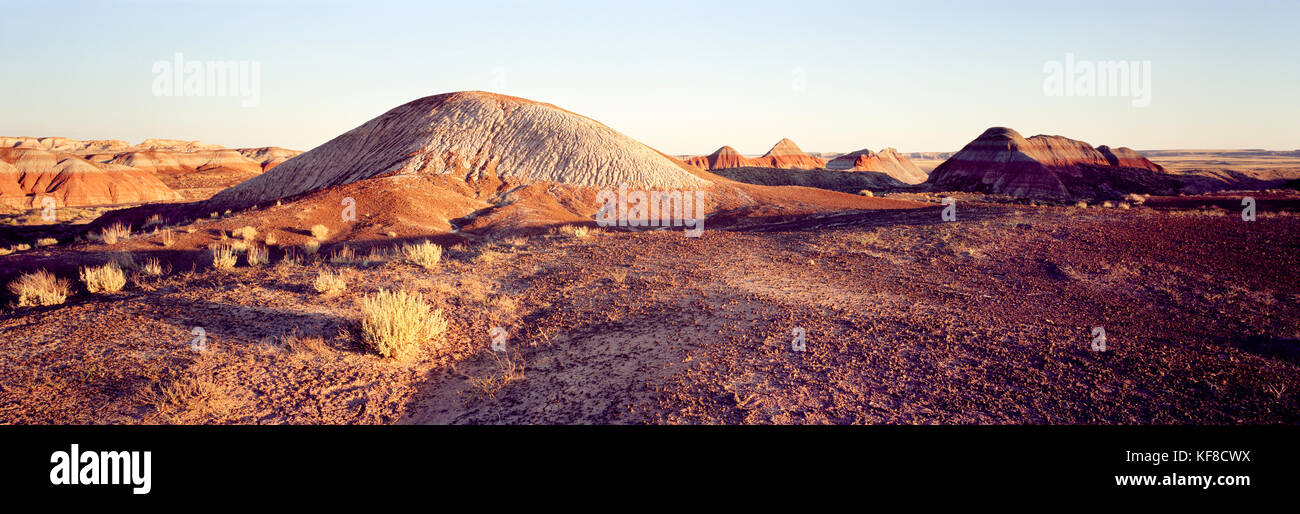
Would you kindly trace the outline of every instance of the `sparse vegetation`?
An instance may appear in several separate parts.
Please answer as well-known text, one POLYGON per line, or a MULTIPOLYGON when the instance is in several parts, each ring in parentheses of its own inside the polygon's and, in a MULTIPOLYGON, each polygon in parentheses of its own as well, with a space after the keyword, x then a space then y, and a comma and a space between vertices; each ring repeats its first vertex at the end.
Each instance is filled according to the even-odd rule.
POLYGON ((190 376, 164 384, 153 384, 141 392, 141 400, 147 405, 152 406, 158 421, 172 423, 198 423, 211 416, 219 415, 231 409, 235 402, 220 386, 209 377, 201 376, 190 376))
POLYGON ((313 237, 314 237, 318 240, 323 240, 327 237, 329 233, 329 229, 323 225, 318 224, 311 227, 310 231, 313 237))
POLYGON ((148 276, 160 276, 166 273, 165 272, 164 268, 158 258, 148 258, 140 269, 142 273, 148 276))
POLYGON ((13 246, 11 249, 15 251, 27 251, 32 248, 30 244, 22 243, 13 246))
POLYGON ((249 226, 245 226, 232 231, 232 237, 237 237, 246 241, 252 241, 257 236, 258 232, 254 227, 249 226))
POLYGON ((442 315, 442 309, 432 310, 422 294, 403 291, 391 292, 382 288, 378 293, 367 296, 361 300, 361 330, 362 342, 382 356, 403 360, 414 356, 422 343, 430 337, 439 337, 447 330, 448 322, 442 315))
POLYGON ((307 255, 315 255, 318 251, 320 247, 320 242, 315 240, 310 240, 302 245, 303 252, 307 255))
POLYGON ((268 233, 265 237, 264 241, 267 246, 273 246, 277 244, 278 240, 274 234, 268 233))
POLYGON ((492 352, 491 356, 495 364, 496 372, 482 377, 470 377, 468 381, 477 390, 490 398, 495 398, 496 394, 507 385, 525 378, 525 362, 522 356, 515 351, 514 355, 492 352))
POLYGON ((291 267, 301 265, 301 258, 298 252, 293 248, 287 248, 281 259, 276 265, 280 267, 291 267))
POLYGON ((225 270, 234 268, 237 262, 237 252, 229 246, 225 245, 219 245, 212 248, 213 264, 213 268, 225 270))
POLYGON ((22 275, 8 285, 9 290, 17 297, 17 306, 46 306, 62 304, 71 291, 70 282, 66 279, 58 278, 46 270, 41 270, 35 272, 22 275))
POLYGON ((350 264, 356 262, 357 260, 355 253, 349 246, 345 245, 338 249, 330 256, 329 261, 336 264, 350 264))
POLYGON ((246 261, 250 267, 255 267, 269 263, 269 252, 267 248, 256 244, 252 244, 247 247, 245 254, 246 261))
POLYGON ((175 242, 175 238, 174 233, 171 229, 161 231, 161 235, 160 244, 164 247, 171 247, 175 242))
POLYGON ((331 296, 341 293, 346 289, 346 282, 342 275, 331 270, 322 270, 317 276, 313 282, 313 286, 316 291, 323 294, 331 296))
POLYGON ((163 217, 159 214, 154 214, 149 217, 145 222, 141 228, 147 228, 151 226, 163 224, 163 217))
POLYGON ((126 276, 116 262, 110 262, 101 266, 93 267, 81 267, 80 278, 90 293, 111 292, 121 291, 126 282, 126 276))
POLYGON ((440 246, 429 241, 424 241, 419 243, 402 245, 401 252, 405 260, 426 269, 432 269, 436 267, 442 258, 443 248, 440 246))
POLYGON ((36 241, 36 246, 41 247, 52 246, 58 244, 58 240, 54 238, 47 237, 45 238, 41 238, 36 241))
POLYGON ((118 222, 101 229, 101 238, 104 243, 110 245, 115 244, 119 241, 128 238, 131 233, 131 226, 118 222))
POLYGON ((579 226, 572 229, 572 236, 579 238, 588 238, 591 232, 589 228, 585 226, 579 226))
POLYGON ((363 263, 368 265, 387 261, 390 257, 389 252, 379 247, 372 247, 365 258, 363 259, 363 263))

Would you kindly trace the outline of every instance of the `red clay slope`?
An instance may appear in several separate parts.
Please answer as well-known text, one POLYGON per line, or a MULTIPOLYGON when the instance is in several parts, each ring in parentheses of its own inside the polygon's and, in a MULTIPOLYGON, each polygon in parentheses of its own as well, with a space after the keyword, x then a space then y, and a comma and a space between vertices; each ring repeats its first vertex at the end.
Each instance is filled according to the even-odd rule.
POLYGON ((6 164, 0 167, 0 204, 18 208, 40 208, 43 197, 54 197, 57 207, 166 202, 180 200, 180 196, 148 171, 117 164, 94 163, 75 155, 28 148, 0 148, 0 161, 6 164))

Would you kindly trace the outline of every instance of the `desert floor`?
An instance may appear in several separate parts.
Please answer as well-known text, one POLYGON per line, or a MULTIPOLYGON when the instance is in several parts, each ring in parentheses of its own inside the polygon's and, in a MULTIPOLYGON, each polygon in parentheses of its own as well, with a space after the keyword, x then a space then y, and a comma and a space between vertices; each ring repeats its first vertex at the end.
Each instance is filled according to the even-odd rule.
POLYGON ((0 423, 740 423, 1297 423, 1300 414, 1300 216, 1261 209, 1259 220, 1247 222, 1228 209, 1115 209, 995 204, 963 201, 956 222, 941 222, 939 207, 914 211, 858 212, 746 232, 712 231, 693 239, 678 231, 538 234, 452 247, 433 271, 377 254, 373 261, 331 262, 324 254, 295 264, 217 270, 177 258, 167 276, 137 279, 119 294, 74 294, 64 306, 9 309, 0 318, 0 423), (416 360, 401 363, 379 357, 357 344, 358 298, 381 288, 419 290, 442 307, 451 328, 416 360), (317 294, 311 282, 322 269, 340 270, 348 280, 345 294, 317 294), (493 327, 504 328, 506 352, 492 352, 493 327), (1106 330, 1106 352, 1093 351, 1093 326, 1106 330), (193 350, 195 326, 206 332, 203 352, 193 350), (805 334, 806 351, 791 350, 797 331, 805 334))

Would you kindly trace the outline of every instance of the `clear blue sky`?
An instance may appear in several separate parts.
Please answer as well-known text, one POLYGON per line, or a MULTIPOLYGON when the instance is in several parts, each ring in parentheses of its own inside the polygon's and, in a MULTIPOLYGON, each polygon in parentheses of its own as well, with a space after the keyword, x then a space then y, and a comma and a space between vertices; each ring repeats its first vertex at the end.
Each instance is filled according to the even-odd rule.
POLYGON ((589 116, 669 154, 705 153, 727 143, 744 153, 761 153, 784 136, 810 151, 840 151, 891 146, 907 151, 956 150, 990 126, 1010 126, 1025 134, 1059 134, 1094 143, 1139 148, 1300 148, 1300 1, 887 2, 751 1, 553 2, 317 2, 12 2, 0 1, 0 48, 4 49, 0 135, 124 139, 135 143, 149 137, 198 139, 231 147, 274 145, 306 150, 414 98, 451 91, 493 89, 494 68, 504 68, 504 93, 547 102, 589 116), (157 97, 151 93, 152 62, 171 59, 177 51, 195 60, 258 60, 262 67, 260 105, 245 108, 234 98, 157 97), (1067 52, 1082 60, 1151 60, 1152 103, 1144 109, 1116 97, 1048 97, 1043 94, 1044 62, 1064 59, 1067 52), (804 70, 805 89, 792 88, 795 68, 804 70))

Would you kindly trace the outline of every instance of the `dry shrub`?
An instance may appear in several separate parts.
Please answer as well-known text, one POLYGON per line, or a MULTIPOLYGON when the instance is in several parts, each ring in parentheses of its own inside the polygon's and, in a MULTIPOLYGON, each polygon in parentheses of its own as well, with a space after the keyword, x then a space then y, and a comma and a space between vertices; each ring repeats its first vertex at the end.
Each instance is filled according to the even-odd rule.
POLYGON ((265 237, 264 241, 267 246, 273 246, 277 244, 278 240, 274 234, 268 233, 265 237))
POLYGON ((356 262, 357 260, 355 252, 348 246, 344 245, 330 256, 329 260, 331 263, 342 264, 348 264, 356 262))
POLYGON ((318 273, 317 277, 313 282, 313 287, 318 292, 330 296, 342 293, 346 288, 346 282, 341 275, 329 270, 325 270, 318 273))
POLYGON ((148 276, 160 276, 166 273, 163 266, 158 258, 148 258, 145 263, 141 268, 141 272, 148 276))
POLYGON ((307 255, 315 255, 318 251, 320 247, 320 241, 310 240, 302 245, 303 252, 307 255))
POLYGON ((442 247, 429 241, 424 241, 419 243, 402 245, 401 252, 406 260, 423 268, 427 269, 431 269, 435 268, 441 259, 443 251, 442 247))
POLYGON ((162 231, 161 235, 160 244, 164 247, 168 247, 173 246, 175 242, 174 232, 169 229, 162 231))
POLYGON ((362 261, 366 264, 372 264, 385 262, 391 259, 390 253, 384 249, 376 247, 372 247, 369 251, 367 255, 362 261))
POLYGON ((15 252, 15 250, 11 248, 0 248, 0 256, 10 255, 11 254, 15 252))
POLYGON ((246 261, 250 267, 255 267, 269 263, 269 252, 267 248, 252 243, 247 249, 245 255, 246 261))
POLYGON ((62 304, 71 292, 70 282, 66 279, 57 278, 51 273, 45 270, 35 272, 22 275, 8 285, 9 290, 17 297, 17 306, 45 306, 62 304))
POLYGON ((494 361, 496 372, 482 377, 470 377, 469 382, 476 389, 490 398, 494 398, 497 393, 506 386, 513 382, 525 379, 525 360, 517 351, 512 355, 503 353, 492 352, 491 356, 494 361))
POLYGON ((131 227, 120 222, 101 229, 101 238, 105 244, 115 244, 120 240, 128 238, 131 233, 131 227))
POLYGON ((156 383, 145 389, 140 396, 143 402, 153 407, 154 413, 162 422, 184 424, 200 423, 210 417, 219 416, 229 411, 237 402, 219 385, 209 377, 189 376, 163 385, 156 383))
POLYGON ((503 245, 510 247, 517 248, 527 246, 529 241, 528 237, 524 236, 511 236, 506 238, 501 241, 503 245))
POLYGON ((25 243, 21 243, 11 247, 11 250, 16 251, 26 251, 32 249, 31 245, 25 243))
POLYGON ((101 266, 95 267, 81 267, 80 278, 90 293, 109 292, 119 292, 126 283, 126 276, 116 262, 110 262, 101 266))
POLYGON ((252 241, 257 236, 258 232, 254 227, 249 226, 245 226, 232 231, 232 236, 237 237, 246 241, 252 241))
POLYGON ((59 241, 55 238, 41 238, 36 241, 36 246, 41 247, 57 245, 59 241))
POLYGON ((585 226, 579 226, 572 229, 572 236, 579 238, 584 238, 588 237, 591 233, 589 228, 585 226))
POLYGON ((442 315, 442 309, 432 310, 422 294, 403 291, 392 292, 382 289, 377 294, 367 296, 361 300, 361 330, 362 342, 382 356, 403 360, 414 356, 418 351, 421 343, 432 337, 439 337, 447 330, 448 322, 442 315))
POLYGON ((223 245, 212 247, 213 263, 213 267, 221 270, 232 269, 237 264, 237 252, 229 246, 223 245))
POLYGON ((281 260, 277 264, 277 266, 286 267, 291 267, 301 265, 301 258, 297 250, 293 248, 287 248, 281 260))
POLYGON ((154 214, 147 219, 143 225, 143 228, 147 228, 151 226, 163 224, 163 217, 159 214, 154 214))
POLYGON ((874 193, 871 190, 865 189, 861 190, 860 190, 858 194, 865 197, 874 197, 874 193))
POLYGON ((323 225, 318 224, 311 227, 310 232, 316 239, 321 240, 325 239, 329 233, 329 229, 323 225))

